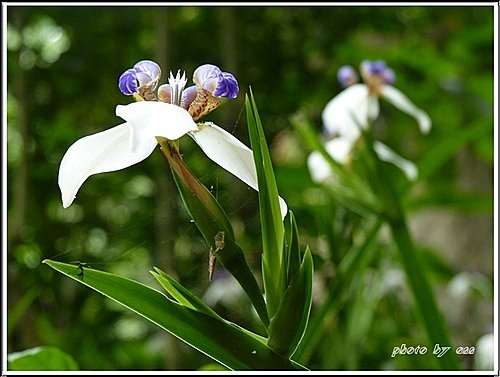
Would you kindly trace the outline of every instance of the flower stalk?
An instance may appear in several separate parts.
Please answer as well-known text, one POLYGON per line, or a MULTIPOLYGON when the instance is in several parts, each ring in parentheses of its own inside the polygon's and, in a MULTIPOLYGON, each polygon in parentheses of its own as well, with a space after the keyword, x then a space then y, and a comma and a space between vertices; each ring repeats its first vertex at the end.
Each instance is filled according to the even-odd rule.
POLYGON ((207 188, 194 176, 183 160, 177 148, 168 140, 164 138, 158 138, 162 153, 168 161, 174 177, 177 187, 185 206, 209 246, 214 250, 219 249, 217 253, 217 259, 222 265, 227 270, 236 278, 254 306, 265 328, 270 324, 265 303, 259 286, 245 259, 243 252, 236 242, 233 229, 223 209, 207 188), (220 232, 224 232, 224 245, 222 249, 216 245, 214 239, 220 232))
MULTIPOLYGON (((378 182, 373 189, 379 191, 383 199, 385 210, 385 219, 391 230, 392 235, 400 256, 409 287, 412 293, 423 325, 426 330, 430 344, 437 344, 445 346, 453 346, 446 328, 444 320, 440 312, 426 274, 419 259, 407 225, 405 213, 400 199, 391 181, 387 176, 376 152, 372 147, 373 143, 372 136, 367 132, 363 132, 363 136, 366 141, 366 150, 373 162, 371 175, 378 178, 378 182)), ((455 370, 460 369, 455 353, 451 352, 437 359, 443 369, 455 370)))

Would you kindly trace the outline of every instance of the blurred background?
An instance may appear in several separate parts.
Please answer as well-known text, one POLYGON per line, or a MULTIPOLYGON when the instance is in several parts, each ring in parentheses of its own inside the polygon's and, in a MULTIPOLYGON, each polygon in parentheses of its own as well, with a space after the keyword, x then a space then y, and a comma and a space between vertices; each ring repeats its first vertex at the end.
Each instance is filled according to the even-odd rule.
MULTIPOLYGON (((121 123, 114 113, 116 105, 132 102, 118 91, 118 76, 142 59, 152 59, 162 67, 162 84, 170 71, 184 70, 189 79, 197 66, 208 62, 236 75, 240 86, 239 98, 225 102, 203 120, 213 121, 249 145, 244 102, 249 86, 253 90, 271 151, 280 192, 296 215, 302 243, 311 247, 315 262, 313 314, 320 305, 342 254, 366 232, 364 220, 340 205, 311 180, 305 161, 309 152, 289 123, 290 116, 299 111, 307 113, 321 135, 321 110, 341 89, 336 78, 337 69, 346 63, 357 67, 363 59, 384 60, 396 72, 395 86, 429 114, 434 124, 431 134, 422 136, 412 118, 381 101, 383 123, 376 136, 407 159, 420 162, 439 140, 449 140, 442 153, 447 157, 431 175, 411 188, 409 220, 411 231, 425 264, 454 344, 474 347, 481 337, 493 331, 493 193, 494 173, 493 86, 494 8, 490 6, 373 6, 299 6, 168 7, 12 6, 7 7, 6 47, 7 79, 7 257, 8 291, 7 352, 12 353, 38 346, 55 346, 73 357, 82 370, 151 370, 212 368, 210 359, 136 315, 40 263, 45 258, 66 262, 83 261, 92 267, 128 277, 160 289, 149 272, 154 265, 166 271, 229 319, 252 330, 255 317, 237 284, 219 268, 211 284, 207 279, 208 248, 183 206, 166 161, 159 151, 139 164, 122 171, 92 176, 82 187, 73 205, 63 210, 57 183, 58 165, 67 148, 79 138, 121 123)), ((393 244, 384 236, 373 243, 374 256, 341 307, 328 320, 322 341, 311 351, 306 366, 321 370, 378 370, 426 368, 418 358, 390 358, 393 347, 403 344, 429 346, 413 312, 412 300, 393 244)), ((260 229, 257 193, 212 163, 188 137, 180 143, 187 164, 220 201, 237 231, 237 238, 257 274, 260 267, 260 229)), ((465 369, 482 369, 473 356, 460 356, 465 369)))

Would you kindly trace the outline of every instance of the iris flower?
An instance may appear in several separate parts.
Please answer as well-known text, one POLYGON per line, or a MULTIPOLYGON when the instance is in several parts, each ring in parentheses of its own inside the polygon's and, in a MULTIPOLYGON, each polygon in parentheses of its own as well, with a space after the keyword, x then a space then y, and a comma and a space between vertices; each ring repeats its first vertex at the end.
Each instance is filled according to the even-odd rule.
MULTIPOLYGON (((187 81, 184 73, 170 74, 167 84, 157 87, 161 72, 160 67, 154 62, 144 59, 122 74, 118 85, 123 94, 134 97, 137 101, 126 105, 117 105, 115 112, 124 122, 107 130, 83 137, 69 147, 60 164, 58 181, 61 192, 63 207, 67 208, 72 204, 80 187, 91 175, 120 170, 138 163, 150 156, 158 144, 158 137, 174 141, 187 134, 195 141, 210 159, 254 189, 258 189, 256 172, 252 150, 228 132, 211 122, 195 123, 198 119, 206 115, 221 103, 221 97, 236 98, 239 91, 238 82, 231 73, 221 71, 217 66, 206 64, 197 68, 193 75, 194 86, 186 87, 187 81)), ((287 206, 283 199, 279 198, 283 218, 287 212, 287 206)))
MULTIPOLYGON (((355 70, 350 66, 344 66, 339 69, 338 74, 339 83, 347 88, 329 101, 323 110, 322 117, 325 132, 329 138, 325 145, 325 149, 329 152, 333 159, 341 164, 346 163, 355 144, 361 134, 361 128, 365 129, 379 116, 379 97, 383 98, 400 110, 414 117, 422 133, 428 133, 431 128, 431 120, 425 112, 417 107, 408 99, 406 95, 392 85, 395 77, 393 70, 386 66, 385 62, 380 60, 373 62, 367 60, 362 62, 360 68, 364 84, 358 83, 359 78, 355 70)), ((418 175, 417 167, 411 162, 400 156, 383 143, 376 141, 373 146, 380 159, 394 164, 400 168, 410 180, 415 180, 418 175)), ((320 182, 330 177, 331 173, 328 163, 316 150, 308 157, 308 165, 313 179, 320 182)))

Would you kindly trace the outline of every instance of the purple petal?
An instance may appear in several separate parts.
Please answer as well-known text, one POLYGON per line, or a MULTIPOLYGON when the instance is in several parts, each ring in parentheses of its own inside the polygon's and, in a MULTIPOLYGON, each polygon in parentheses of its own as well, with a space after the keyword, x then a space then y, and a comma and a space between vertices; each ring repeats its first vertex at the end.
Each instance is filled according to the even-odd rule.
POLYGON ((344 88, 354 84, 358 82, 359 78, 356 72, 353 67, 348 65, 343 65, 345 66, 340 67, 337 73, 337 77, 339 82, 344 88))
POLYGON ((235 77, 230 73, 226 72, 222 72, 219 76, 216 89, 212 92, 213 96, 217 97, 236 98, 239 92, 239 88, 238 83, 235 77))
POLYGON ((386 69, 387 68, 385 62, 382 60, 377 60, 371 64, 370 71, 370 73, 375 75, 382 74, 386 69))
POLYGON ((119 88, 122 93, 126 95, 132 95, 138 92, 140 87, 141 87, 150 83, 153 90, 155 88, 161 73, 160 67, 155 62, 148 60, 143 60, 134 65, 133 69, 129 69, 122 74, 119 79, 119 88))
POLYGON ((386 84, 391 85, 393 85, 395 81, 395 74, 393 70, 389 68, 386 68, 383 73, 383 76, 386 84))
POLYGON ((369 60, 363 60, 360 65, 360 71, 363 78, 370 76, 372 72, 371 73, 371 68, 373 63, 369 60))
POLYGON ((205 64, 196 69, 193 75, 193 81, 197 84, 210 91, 214 97, 219 97, 236 98, 239 91, 238 83, 235 77, 230 73, 221 71, 217 66, 209 64, 205 64))
POLYGON ((152 81, 158 80, 161 73, 161 70, 157 63, 150 60, 143 60, 134 65, 133 69, 134 69, 136 73, 136 77, 140 85, 146 84, 152 81))
POLYGON ((190 105, 196 98, 198 89, 197 90, 197 86, 190 86, 187 88, 183 90, 181 101, 181 105, 184 109, 188 109, 190 105))
POLYGON ((132 95, 137 92, 138 87, 138 83, 136 77, 136 73, 134 69, 129 69, 126 71, 120 76, 119 81, 119 85, 118 85, 121 92, 126 95, 132 95))
POLYGON ((212 92, 216 89, 221 71, 216 65, 206 64, 201 66, 196 69, 193 75, 193 82, 198 85, 199 85, 212 92))

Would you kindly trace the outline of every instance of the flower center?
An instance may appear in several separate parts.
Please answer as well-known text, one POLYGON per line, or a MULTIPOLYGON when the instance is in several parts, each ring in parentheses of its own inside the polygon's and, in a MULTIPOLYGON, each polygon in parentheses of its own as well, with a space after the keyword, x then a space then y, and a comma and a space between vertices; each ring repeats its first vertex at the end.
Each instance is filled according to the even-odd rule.
POLYGON ((174 77, 171 71, 170 73, 168 81, 171 88, 171 94, 170 103, 177 106, 181 106, 182 94, 187 82, 184 71, 181 77, 180 69, 174 77))

